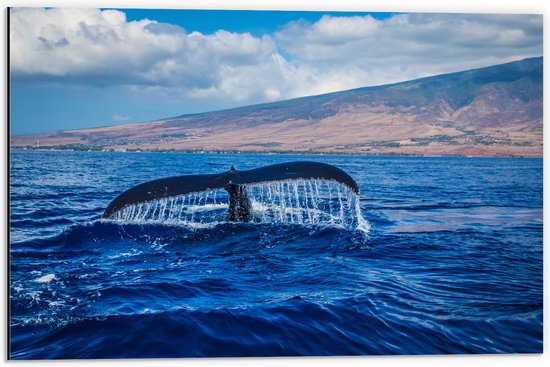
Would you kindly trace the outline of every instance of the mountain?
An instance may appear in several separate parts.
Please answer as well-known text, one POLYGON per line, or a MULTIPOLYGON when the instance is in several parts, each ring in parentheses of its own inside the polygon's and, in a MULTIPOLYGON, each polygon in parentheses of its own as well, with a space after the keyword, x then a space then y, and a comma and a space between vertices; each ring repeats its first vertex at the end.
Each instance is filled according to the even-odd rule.
POLYGON ((494 66, 413 80, 394 84, 364 88, 212 112, 182 116, 156 121, 98 128, 11 136, 11 147, 35 147, 38 141, 41 148, 45 147, 102 150, 254 151, 271 152, 311 152, 361 154, 475 155, 480 156, 542 156, 543 132, 543 57, 538 57, 494 66))

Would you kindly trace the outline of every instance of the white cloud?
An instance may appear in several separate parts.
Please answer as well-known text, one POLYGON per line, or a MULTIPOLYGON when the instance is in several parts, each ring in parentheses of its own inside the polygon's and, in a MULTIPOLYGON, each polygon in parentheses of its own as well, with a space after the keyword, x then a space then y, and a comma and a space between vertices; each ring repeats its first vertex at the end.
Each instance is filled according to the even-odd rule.
POLYGON ((28 78, 61 79, 72 80, 100 84, 118 83, 133 80, 139 82, 147 81, 147 72, 182 47, 182 39, 176 30, 170 33, 157 33, 149 31, 147 27, 155 23, 148 20, 127 23, 123 12, 109 10, 103 11, 92 9, 43 9, 23 8, 12 10, 10 28, 10 60, 14 77, 24 79, 28 78))
POLYGON ((382 21, 369 16, 341 17, 325 16, 313 24, 301 20, 288 24, 276 34, 257 37, 248 33, 236 33, 220 30, 212 34, 188 33, 181 27, 146 19, 128 22, 124 13, 116 10, 15 8, 10 11, 10 59, 12 80, 16 83, 70 82, 103 86, 120 85, 153 93, 162 92, 198 100, 213 100, 227 104, 245 104, 399 81, 430 75, 484 66, 542 54, 542 15, 401 14, 382 21))
POLYGON ((402 81, 419 77, 497 64, 529 57, 542 55, 542 15, 413 14, 396 15, 384 20, 376 20, 369 15, 362 17, 342 17, 324 16, 317 23, 293 22, 275 35, 276 43, 299 65, 310 68, 326 82, 332 80, 335 87, 348 88, 402 81))
POLYGON ((118 114, 113 114, 112 116, 112 120, 115 122, 122 122, 127 121, 131 118, 128 116, 126 116, 118 114))
POLYGON ((248 34, 237 34, 221 30, 211 35, 203 35, 196 32, 188 34, 180 27, 148 20, 127 22, 124 13, 116 10, 80 9, 51 9, 17 8, 11 12, 10 59, 14 80, 62 80, 99 84, 140 84, 170 86, 176 85, 188 89, 211 87, 219 83, 221 67, 236 67, 259 64, 268 60, 277 49, 269 37, 256 38, 248 34))

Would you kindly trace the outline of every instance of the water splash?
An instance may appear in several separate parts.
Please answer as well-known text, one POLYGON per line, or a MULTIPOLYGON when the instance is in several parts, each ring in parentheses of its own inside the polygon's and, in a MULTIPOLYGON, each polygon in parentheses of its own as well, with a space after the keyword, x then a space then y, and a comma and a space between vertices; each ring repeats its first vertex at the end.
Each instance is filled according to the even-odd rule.
MULTIPOLYGON (((252 205, 252 223, 271 223, 331 226, 349 229, 356 229, 368 234, 371 225, 362 216, 360 205, 360 197, 347 187, 335 181, 315 179, 316 180, 288 180, 268 182, 247 185, 246 189, 252 205)), ((229 197, 226 191, 222 189, 189 194, 128 206, 114 214, 113 221, 145 223, 185 224, 198 227, 225 222, 229 201, 229 197)))
POLYGON ((229 197, 225 190, 215 190, 189 194, 146 202, 128 206, 115 213, 112 219, 116 221, 126 222, 141 223, 159 222, 170 224, 220 222, 225 220, 225 214, 228 208, 229 197))

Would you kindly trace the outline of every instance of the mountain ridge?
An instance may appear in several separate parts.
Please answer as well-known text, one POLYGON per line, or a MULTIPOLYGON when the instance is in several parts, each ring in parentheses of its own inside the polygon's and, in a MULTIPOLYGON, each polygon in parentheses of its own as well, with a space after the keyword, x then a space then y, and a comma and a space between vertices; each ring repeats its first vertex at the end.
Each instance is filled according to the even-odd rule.
POLYGON ((190 114, 159 120, 134 124, 13 136, 10 140, 12 147, 34 147, 38 140, 41 147, 100 150, 151 150, 277 152, 367 154, 465 155, 500 156, 542 156, 542 56, 508 63, 378 86, 364 87, 318 95, 202 113, 190 114))

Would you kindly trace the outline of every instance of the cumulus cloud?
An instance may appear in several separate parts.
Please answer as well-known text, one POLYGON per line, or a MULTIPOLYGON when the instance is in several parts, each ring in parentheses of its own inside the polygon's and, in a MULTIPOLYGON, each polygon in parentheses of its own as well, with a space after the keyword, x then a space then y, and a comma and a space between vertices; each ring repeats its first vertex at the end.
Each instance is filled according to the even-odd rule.
POLYGON ((10 61, 14 79, 58 79, 82 81, 89 83, 119 83, 128 81, 145 82, 153 79, 150 73, 183 46, 182 30, 176 27, 166 32, 155 32, 150 29, 155 23, 148 20, 137 22, 127 22, 124 13, 118 11, 89 9, 45 9, 24 8, 11 10, 10 35, 10 61))
POLYGON ((341 80, 340 86, 345 88, 402 81, 419 77, 479 67, 542 55, 542 15, 428 14, 399 14, 385 20, 377 20, 371 16, 341 17, 325 16, 313 24, 298 21, 289 24, 274 37, 280 48, 292 55, 296 63, 309 67, 327 80, 341 80))
POLYGON ((69 82, 102 86, 123 85, 134 89, 169 92, 188 98, 225 100, 240 104, 274 100, 405 80, 423 76, 484 66, 542 54, 542 16, 532 15, 403 14, 399 14, 381 21, 368 15, 349 17, 324 16, 315 23, 300 21, 289 23, 277 33, 260 37, 247 33, 237 33, 220 30, 212 34, 190 33, 178 26, 149 20, 127 21, 124 13, 116 10, 15 8, 10 11, 10 61, 12 82, 17 83, 69 82))
POLYGON ((123 12, 112 10, 84 9, 48 9, 21 8, 12 10, 10 25, 10 61, 13 82, 30 83, 54 81, 73 82, 103 86, 117 84, 137 86, 154 89, 162 88, 171 89, 188 96, 207 97, 224 95, 235 100, 268 99, 280 95, 275 82, 285 71, 274 43, 269 36, 259 38, 247 33, 233 33, 222 30, 206 35, 196 32, 188 33, 181 27, 147 19, 128 22, 123 12), (259 72, 265 73, 269 77, 261 78, 259 72))

